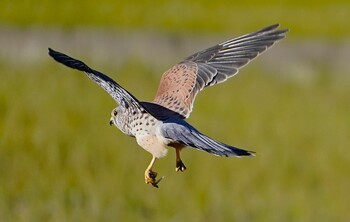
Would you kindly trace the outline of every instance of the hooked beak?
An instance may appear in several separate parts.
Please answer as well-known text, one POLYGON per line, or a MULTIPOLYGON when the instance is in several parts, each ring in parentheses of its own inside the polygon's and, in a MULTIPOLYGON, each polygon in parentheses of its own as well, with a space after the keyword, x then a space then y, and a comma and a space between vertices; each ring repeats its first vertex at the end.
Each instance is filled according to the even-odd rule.
POLYGON ((114 121, 111 119, 109 122, 110 127, 111 126, 114 125, 114 121))

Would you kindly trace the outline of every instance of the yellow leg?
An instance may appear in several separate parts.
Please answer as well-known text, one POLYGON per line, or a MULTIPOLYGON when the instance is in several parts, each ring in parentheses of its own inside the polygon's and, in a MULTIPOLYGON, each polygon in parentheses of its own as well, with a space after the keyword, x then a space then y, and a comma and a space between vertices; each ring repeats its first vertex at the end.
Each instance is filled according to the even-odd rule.
POLYGON ((183 162, 182 161, 180 157, 180 150, 181 152, 182 148, 176 148, 176 172, 180 171, 182 172, 186 170, 187 169, 183 162))
POLYGON ((157 173, 153 171, 152 172, 152 168, 157 158, 154 156, 153 156, 151 161, 145 172, 145 183, 148 184, 149 184, 149 183, 153 185, 153 186, 158 188, 158 186, 157 184, 165 177, 162 177, 158 180, 156 180, 157 173))

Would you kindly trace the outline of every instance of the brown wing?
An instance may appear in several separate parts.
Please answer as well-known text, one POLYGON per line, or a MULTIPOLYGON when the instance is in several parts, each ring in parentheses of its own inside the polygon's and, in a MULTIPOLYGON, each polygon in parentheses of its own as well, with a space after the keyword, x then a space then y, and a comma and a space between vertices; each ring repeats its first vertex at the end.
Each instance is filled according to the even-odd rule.
POLYGON ((246 35, 232 39, 192 55, 187 58, 164 73, 161 79, 160 83, 154 102, 180 114, 185 118, 189 117, 192 110, 194 100, 198 92, 204 88, 210 86, 223 82, 238 73, 239 69, 248 63, 279 40, 285 37, 287 30, 277 30, 279 25, 277 24, 246 35))

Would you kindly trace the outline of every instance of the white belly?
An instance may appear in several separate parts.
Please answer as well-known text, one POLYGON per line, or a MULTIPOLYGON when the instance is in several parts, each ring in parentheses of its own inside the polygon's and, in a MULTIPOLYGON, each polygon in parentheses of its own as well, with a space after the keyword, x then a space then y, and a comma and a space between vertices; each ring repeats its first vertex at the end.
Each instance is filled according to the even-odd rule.
POLYGON ((150 116, 148 119, 143 121, 143 123, 134 124, 132 124, 136 126, 131 130, 133 130, 133 134, 136 138, 138 144, 144 149, 149 152, 154 156, 157 158, 161 158, 165 156, 166 156, 168 150, 167 149, 167 145, 169 142, 163 137, 162 137, 160 132, 159 131, 163 123, 150 116))
POLYGON ((140 135, 136 136, 137 143, 143 148, 157 158, 161 158, 165 156, 166 156, 168 149, 167 151, 167 146, 161 138, 159 138, 154 134, 147 134, 145 135, 140 135))

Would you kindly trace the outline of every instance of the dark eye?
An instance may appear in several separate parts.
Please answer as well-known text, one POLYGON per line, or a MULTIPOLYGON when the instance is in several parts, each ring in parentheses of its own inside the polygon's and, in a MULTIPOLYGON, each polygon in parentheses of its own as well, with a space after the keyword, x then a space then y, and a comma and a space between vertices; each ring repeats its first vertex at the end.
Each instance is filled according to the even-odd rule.
POLYGON ((115 110, 113 112, 114 117, 115 116, 119 113, 115 110))

